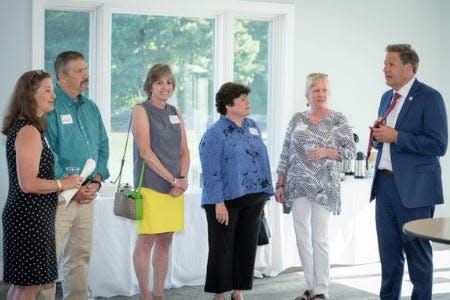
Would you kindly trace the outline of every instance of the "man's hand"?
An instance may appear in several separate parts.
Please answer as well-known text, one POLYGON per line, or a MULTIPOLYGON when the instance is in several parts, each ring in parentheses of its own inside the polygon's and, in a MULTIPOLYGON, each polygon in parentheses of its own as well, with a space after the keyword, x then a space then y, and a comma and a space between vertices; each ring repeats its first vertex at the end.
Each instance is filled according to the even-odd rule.
POLYGON ((98 184, 94 183, 88 183, 80 188, 76 193, 72 199, 81 204, 87 204, 91 202, 95 199, 98 187, 98 184))
POLYGON ((398 132, 394 128, 384 125, 379 125, 379 127, 374 127, 372 128, 373 132, 373 139, 379 142, 386 143, 395 143, 397 140, 398 132))

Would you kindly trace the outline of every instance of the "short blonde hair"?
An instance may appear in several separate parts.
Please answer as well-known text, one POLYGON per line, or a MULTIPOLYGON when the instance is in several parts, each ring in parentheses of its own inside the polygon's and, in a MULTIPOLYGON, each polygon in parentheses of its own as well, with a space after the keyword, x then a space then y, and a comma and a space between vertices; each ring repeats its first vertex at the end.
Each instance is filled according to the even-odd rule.
POLYGON ((322 79, 326 81, 326 82, 328 86, 328 75, 324 73, 311 73, 307 75, 306 83, 305 94, 306 96, 309 92, 312 85, 313 86, 317 81, 322 79))

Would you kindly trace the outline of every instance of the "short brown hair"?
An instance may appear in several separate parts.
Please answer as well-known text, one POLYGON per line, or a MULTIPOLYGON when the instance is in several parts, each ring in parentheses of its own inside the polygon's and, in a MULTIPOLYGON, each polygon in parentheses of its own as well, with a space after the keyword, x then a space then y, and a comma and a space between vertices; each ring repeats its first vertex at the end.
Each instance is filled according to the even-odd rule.
POLYGON ((18 80, 11 96, 5 116, 3 120, 2 131, 3 134, 7 135, 12 125, 19 119, 23 119, 29 122, 34 126, 42 133, 44 133, 46 129, 46 119, 45 114, 41 117, 37 117, 37 105, 34 96, 42 81, 46 78, 51 78, 50 74, 42 70, 32 70, 24 73, 18 80))
POLYGON ((172 81, 173 85, 173 90, 175 90, 176 82, 175 77, 169 65, 165 64, 154 64, 148 72, 146 79, 143 86, 143 89, 150 98, 151 94, 152 84, 155 82, 161 79, 163 76, 168 75, 172 81))
POLYGON ((230 82, 226 82, 228 83, 223 84, 220 88, 216 94, 216 106, 217 112, 222 115, 226 115, 227 111, 226 107, 227 105, 234 106, 234 99, 238 98, 243 94, 247 95, 252 91, 249 87, 236 83, 230 82))
POLYGON ((419 62, 419 58, 417 54, 410 44, 391 44, 386 47, 386 52, 391 52, 398 53, 401 60, 403 64, 411 64, 413 68, 413 73, 416 74, 418 68, 419 62))
POLYGON ((80 60, 78 59, 84 60, 84 57, 82 53, 75 51, 66 51, 59 54, 58 55, 55 60, 54 66, 55 70, 55 74, 58 80, 60 72, 64 73, 68 72, 67 71, 66 68, 67 64, 71 61, 80 60))

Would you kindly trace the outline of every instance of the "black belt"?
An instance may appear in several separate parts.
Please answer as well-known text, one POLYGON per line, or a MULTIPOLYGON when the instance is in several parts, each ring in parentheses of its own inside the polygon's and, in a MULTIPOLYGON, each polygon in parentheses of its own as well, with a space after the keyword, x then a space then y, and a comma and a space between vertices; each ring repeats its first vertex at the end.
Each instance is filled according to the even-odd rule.
POLYGON ((389 176, 393 176, 394 174, 394 172, 390 170, 386 169, 382 169, 378 171, 380 171, 383 172, 389 176))

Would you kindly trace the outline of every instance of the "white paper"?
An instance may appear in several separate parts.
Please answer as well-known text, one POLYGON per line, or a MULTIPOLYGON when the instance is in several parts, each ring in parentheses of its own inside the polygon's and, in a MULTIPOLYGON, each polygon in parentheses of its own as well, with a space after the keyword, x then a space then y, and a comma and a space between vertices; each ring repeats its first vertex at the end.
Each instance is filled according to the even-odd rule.
MULTIPOLYGON (((94 170, 96 166, 96 162, 91 158, 89 158, 86 162, 80 175, 80 177, 85 178, 87 178, 94 170)), ((79 190, 75 188, 73 189, 65 190, 60 193, 58 197, 60 202, 61 201, 65 201, 65 203, 66 207, 76 193, 79 190)))

